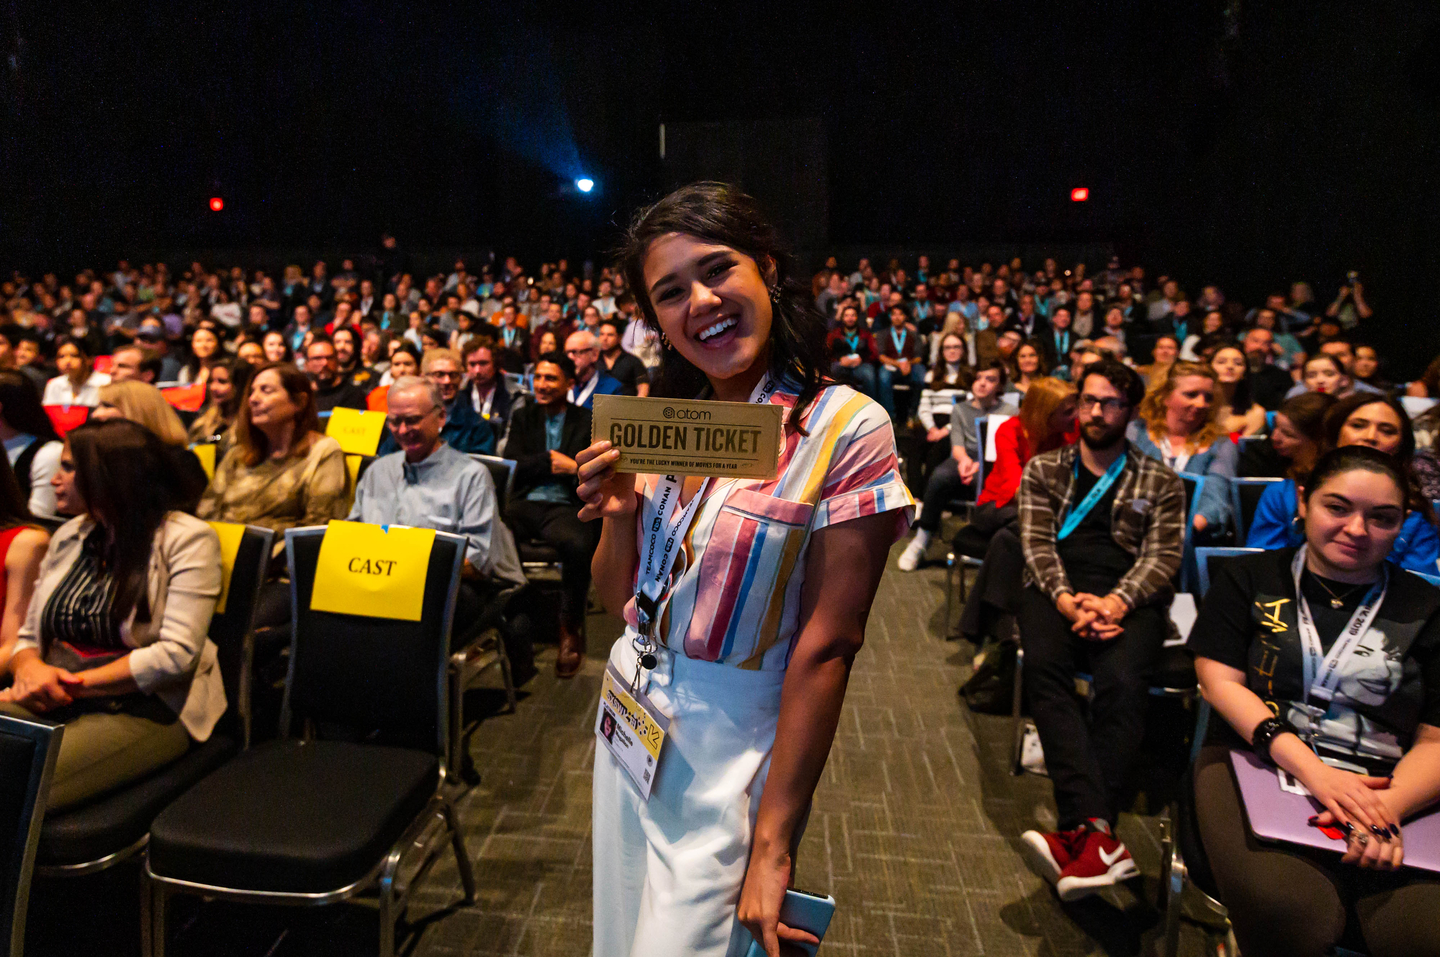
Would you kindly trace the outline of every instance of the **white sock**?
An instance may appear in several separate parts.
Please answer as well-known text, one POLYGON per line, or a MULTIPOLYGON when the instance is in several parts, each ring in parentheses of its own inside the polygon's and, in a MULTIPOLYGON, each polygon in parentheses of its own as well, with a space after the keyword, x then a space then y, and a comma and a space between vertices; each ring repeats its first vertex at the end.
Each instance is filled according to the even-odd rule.
POLYGON ((931 537, 931 533, 924 529, 917 529, 914 536, 913 543, 921 549, 925 549, 928 545, 931 537))

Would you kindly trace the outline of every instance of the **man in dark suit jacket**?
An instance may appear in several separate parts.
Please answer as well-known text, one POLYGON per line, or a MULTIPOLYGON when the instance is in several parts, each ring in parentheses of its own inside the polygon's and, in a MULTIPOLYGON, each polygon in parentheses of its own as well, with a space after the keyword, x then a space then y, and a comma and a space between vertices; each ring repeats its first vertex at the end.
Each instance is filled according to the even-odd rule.
POLYGON ((583 663, 585 652, 583 622, 591 576, 590 567, 598 541, 598 524, 579 521, 575 456, 590 444, 592 412, 566 400, 575 374, 573 362, 556 352, 540 356, 533 373, 534 401, 517 405, 512 413, 505 455, 517 462, 514 487, 506 510, 507 518, 519 541, 542 539, 558 551, 563 562, 559 652, 556 664, 557 675, 563 678, 573 677, 583 663))

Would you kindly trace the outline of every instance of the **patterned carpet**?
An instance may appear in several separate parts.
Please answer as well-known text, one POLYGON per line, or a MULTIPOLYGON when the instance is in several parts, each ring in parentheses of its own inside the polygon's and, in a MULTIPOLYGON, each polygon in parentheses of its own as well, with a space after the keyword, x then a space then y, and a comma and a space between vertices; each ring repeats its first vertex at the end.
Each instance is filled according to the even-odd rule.
MULTIPOLYGON (((1009 719, 970 713, 955 695, 975 649, 943 638, 944 571, 937 561, 910 575, 895 571, 892 560, 872 614, 866 645, 854 671, 836 744, 826 769, 801 851, 797 885, 834 894, 839 909, 821 954, 908 957, 1162 953, 1154 899, 1160 851, 1155 817, 1126 815, 1119 827, 1146 878, 1078 905, 1061 905, 1048 887, 1026 870, 1017 851, 1020 831, 1055 819, 1047 780, 1008 774, 1009 719)), ((553 647, 540 654, 540 673, 523 688, 517 714, 497 714, 503 698, 492 689, 478 688, 467 698, 467 714, 482 717, 469 746, 483 780, 458 803, 480 886, 479 902, 461 908, 454 860, 444 856, 412 903, 406 946, 417 957, 452 955, 587 955, 590 951, 590 769, 595 750, 591 733, 604 651, 619 632, 618 620, 597 614, 590 621, 592 656, 581 676, 565 683, 553 678, 553 647)), ((349 955, 375 953, 375 912, 362 906, 302 910, 181 901, 172 908, 170 955, 349 955)), ((28 953, 71 957, 138 953, 135 869, 122 867, 92 878, 35 887, 28 953)), ((1207 953, 1204 931, 1185 925, 1181 954, 1207 953)))

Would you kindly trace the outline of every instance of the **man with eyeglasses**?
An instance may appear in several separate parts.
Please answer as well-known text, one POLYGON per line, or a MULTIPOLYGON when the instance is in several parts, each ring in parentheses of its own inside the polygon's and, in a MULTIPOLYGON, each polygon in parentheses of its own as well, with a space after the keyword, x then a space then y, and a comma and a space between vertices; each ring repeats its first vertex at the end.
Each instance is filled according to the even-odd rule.
POLYGON ((585 329, 581 329, 569 335, 565 341, 565 354, 575 366, 575 376, 567 397, 570 403, 593 411, 593 396, 623 394, 624 386, 601 367, 599 341, 593 333, 585 329))
POLYGON ((1180 478, 1163 464, 1139 453, 1124 437, 1144 393, 1138 375, 1115 359, 1102 359, 1085 367, 1078 379, 1080 442, 1032 458, 1025 468, 1018 495, 1020 535, 1026 566, 1019 616, 1025 687, 1059 811, 1057 832, 1025 831, 1021 846, 1032 869, 1055 886, 1062 900, 1073 901, 1140 873, 1126 848, 1112 833, 1143 739, 1148 687, 1168 631, 1167 610, 1183 550, 1185 497, 1180 478), (1088 720, 1073 692, 1076 673, 1092 676, 1088 720))
POLYGON ((362 410, 367 408, 365 390, 349 381, 348 377, 341 374, 335 347, 331 338, 323 333, 316 333, 305 352, 305 369, 314 386, 316 412, 329 412, 338 406, 362 410))
MULTIPOLYGON (((387 393, 387 426, 399 451, 376 458, 359 482, 348 520, 384 525, 395 524, 455 533, 467 537, 461 589, 456 602, 453 646, 458 647, 464 640, 494 623, 500 611, 493 603, 502 590, 525 583, 513 537, 500 518, 494 482, 487 468, 451 446, 443 439, 447 416, 441 388, 434 380, 404 375, 394 382, 387 393)), ((513 660, 529 661, 528 649, 506 645, 513 660)))
MULTIPOLYGON (((494 454, 497 442, 496 429, 477 412, 467 398, 463 397, 461 388, 464 378, 460 354, 453 349, 427 349, 421 360, 421 375, 436 385, 445 413, 445 420, 441 433, 442 438, 455 450, 465 453, 494 454)), ((378 451, 379 455, 392 454, 399 446, 392 430, 383 440, 378 451)))

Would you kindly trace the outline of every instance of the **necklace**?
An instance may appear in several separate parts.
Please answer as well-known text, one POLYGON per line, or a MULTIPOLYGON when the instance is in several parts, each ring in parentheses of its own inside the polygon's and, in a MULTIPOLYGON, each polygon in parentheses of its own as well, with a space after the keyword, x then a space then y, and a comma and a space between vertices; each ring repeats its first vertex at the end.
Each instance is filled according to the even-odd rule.
POLYGON ((1312 573, 1312 578, 1330 597, 1330 604, 1333 609, 1338 609, 1342 608, 1345 600, 1359 588, 1368 587, 1369 583, 1364 583, 1355 586, 1345 591, 1342 595, 1338 595, 1331 589, 1326 584, 1320 577, 1312 573))

